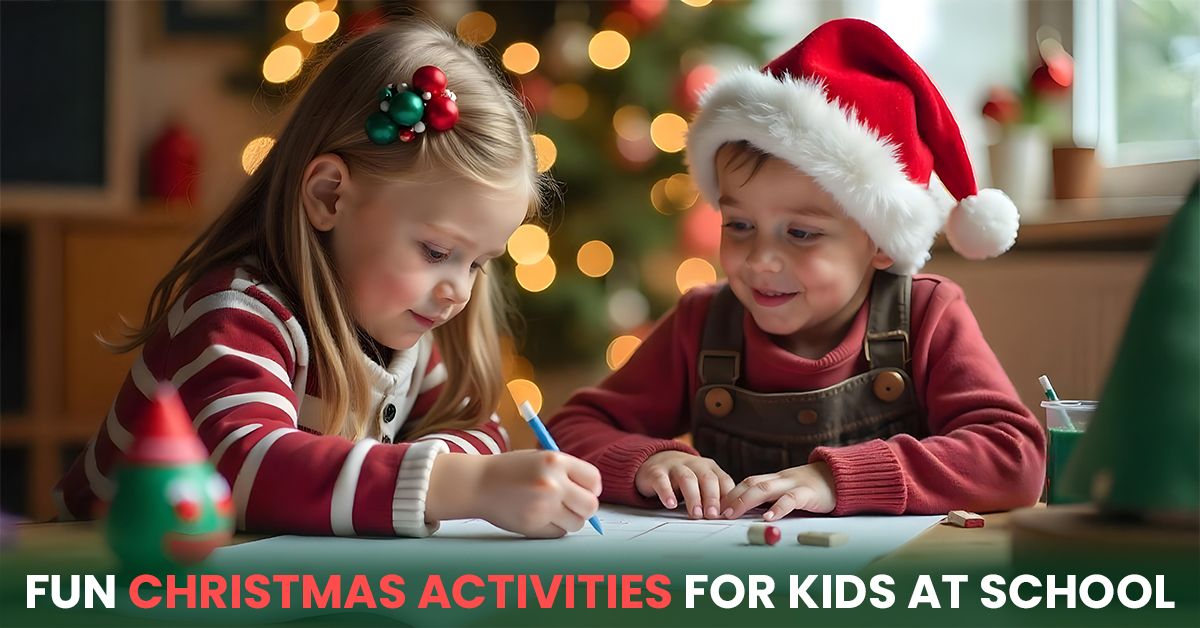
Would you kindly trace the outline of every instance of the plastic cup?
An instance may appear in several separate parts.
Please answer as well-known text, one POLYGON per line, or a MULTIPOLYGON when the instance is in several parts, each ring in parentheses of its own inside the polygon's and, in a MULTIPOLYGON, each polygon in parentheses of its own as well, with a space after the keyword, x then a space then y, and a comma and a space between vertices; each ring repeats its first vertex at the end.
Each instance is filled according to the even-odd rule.
POLYGON ((1068 460, 1077 442, 1086 430, 1096 410, 1097 402, 1085 400, 1061 400, 1057 401, 1042 401, 1041 406, 1046 410, 1046 423, 1048 434, 1046 476, 1047 504, 1072 503, 1077 500, 1066 499, 1059 491, 1068 460))

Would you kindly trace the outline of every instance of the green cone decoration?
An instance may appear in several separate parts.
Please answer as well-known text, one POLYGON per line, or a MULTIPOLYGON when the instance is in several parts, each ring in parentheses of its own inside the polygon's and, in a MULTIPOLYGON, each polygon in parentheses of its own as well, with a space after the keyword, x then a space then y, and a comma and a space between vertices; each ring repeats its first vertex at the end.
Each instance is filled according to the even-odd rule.
POLYGON ((1096 501, 1104 511, 1192 519, 1200 514, 1200 187, 1198 183, 1162 235, 1155 257, 1133 308, 1114 366, 1101 396, 1097 412, 1069 462, 1063 488, 1070 498, 1096 501))

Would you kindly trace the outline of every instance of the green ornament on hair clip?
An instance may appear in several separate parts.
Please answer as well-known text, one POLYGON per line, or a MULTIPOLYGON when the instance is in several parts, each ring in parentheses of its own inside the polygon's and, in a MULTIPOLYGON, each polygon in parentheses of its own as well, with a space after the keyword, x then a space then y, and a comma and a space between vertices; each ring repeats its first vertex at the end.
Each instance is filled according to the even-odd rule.
POLYGON ((365 129, 369 139, 375 144, 386 145, 398 140, 408 142, 415 138, 416 134, 425 132, 427 125, 438 131, 444 131, 453 127, 458 118, 455 94, 446 89, 446 79, 441 70, 433 66, 424 66, 413 74, 413 89, 403 82, 399 87, 389 84, 378 92, 379 111, 372 113, 365 122, 365 129))

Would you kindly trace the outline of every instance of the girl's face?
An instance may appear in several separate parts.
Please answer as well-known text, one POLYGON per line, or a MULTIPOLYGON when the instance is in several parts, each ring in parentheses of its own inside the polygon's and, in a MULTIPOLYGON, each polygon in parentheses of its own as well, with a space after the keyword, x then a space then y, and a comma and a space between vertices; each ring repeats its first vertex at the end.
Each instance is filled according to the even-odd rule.
POLYGON ((852 319, 866 295, 873 269, 887 268, 893 262, 877 248, 857 222, 845 216, 832 196, 811 177, 782 160, 770 156, 752 176, 753 161, 729 146, 718 152, 719 209, 723 220, 720 259, 733 291, 763 331, 776 337, 780 345, 795 352, 800 347, 824 346, 830 350, 841 338, 830 338, 852 319))
POLYGON ((320 185, 312 187, 313 195, 305 194, 306 210, 316 229, 330 232, 331 253, 358 325, 380 344, 397 351, 412 347, 423 334, 459 314, 470 300, 473 284, 487 262, 503 253, 508 239, 525 218, 529 200, 519 193, 504 193, 458 178, 432 183, 377 182, 344 174, 339 186, 341 194, 321 194, 320 185), (312 205, 329 206, 319 198, 332 200, 334 211, 312 205))

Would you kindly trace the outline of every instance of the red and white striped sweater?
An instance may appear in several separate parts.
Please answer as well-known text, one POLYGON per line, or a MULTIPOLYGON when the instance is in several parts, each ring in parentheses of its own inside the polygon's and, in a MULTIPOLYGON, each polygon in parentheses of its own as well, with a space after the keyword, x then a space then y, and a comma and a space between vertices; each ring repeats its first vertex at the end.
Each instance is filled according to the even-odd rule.
POLYGON ((359 352, 375 380, 372 393, 374 416, 366 437, 356 443, 339 435, 320 435, 320 398, 311 369, 305 331, 271 286, 263 283, 254 263, 249 261, 212 272, 194 284, 169 312, 167 320, 144 345, 100 429, 52 492, 61 520, 92 518, 94 501, 112 498, 114 465, 128 446, 159 381, 169 381, 177 388, 214 465, 232 486, 239 530, 307 534, 428 536, 437 526, 425 520, 425 499, 434 457, 445 452, 492 454, 508 450, 507 435, 494 414, 473 430, 448 430, 403 443, 404 425, 422 417, 434 404, 448 375, 429 333, 412 348, 397 352, 386 369, 359 352))

